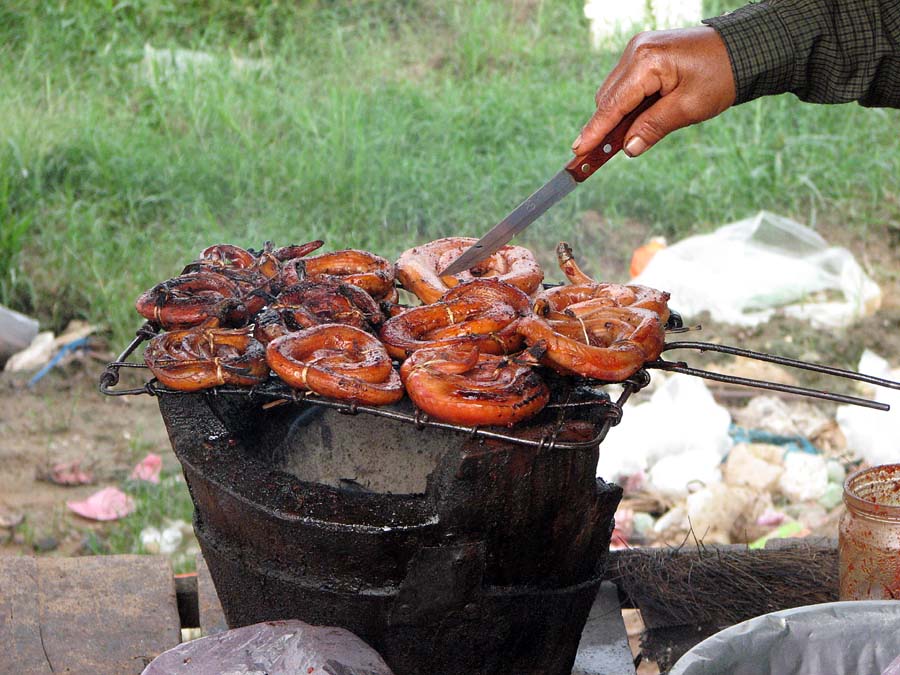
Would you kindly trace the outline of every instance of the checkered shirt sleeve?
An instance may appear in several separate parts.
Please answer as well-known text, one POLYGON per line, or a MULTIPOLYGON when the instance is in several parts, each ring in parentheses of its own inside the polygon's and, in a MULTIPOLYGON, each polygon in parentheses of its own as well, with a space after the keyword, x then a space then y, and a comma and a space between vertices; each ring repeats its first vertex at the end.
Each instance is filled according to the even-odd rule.
POLYGON ((836 103, 855 101, 867 106, 900 107, 900 0, 770 0, 745 6, 723 16, 707 19, 703 23, 714 27, 722 37, 730 57, 737 90, 736 103, 742 103, 764 95, 791 92, 807 102, 836 103))

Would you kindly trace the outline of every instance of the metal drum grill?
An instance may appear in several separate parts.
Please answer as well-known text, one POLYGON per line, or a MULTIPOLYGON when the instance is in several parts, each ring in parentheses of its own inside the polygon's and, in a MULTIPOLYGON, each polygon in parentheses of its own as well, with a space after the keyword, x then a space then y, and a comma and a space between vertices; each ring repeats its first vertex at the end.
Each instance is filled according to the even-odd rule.
POLYGON ((538 417, 515 428, 470 428, 434 421, 416 411, 407 399, 387 408, 357 406, 296 393, 276 379, 254 388, 221 387, 201 393, 174 392, 152 380, 140 388, 116 389, 120 368, 142 366, 126 360, 153 331, 147 326, 101 377, 101 390, 112 395, 149 394, 156 396, 174 450, 181 463, 195 504, 194 526, 230 626, 239 626, 280 617, 349 628, 379 651, 398 675, 481 673, 485 675, 568 675, 604 569, 621 488, 595 478, 599 444, 621 416, 621 405, 650 379, 643 371, 621 386, 613 400, 601 387, 562 378, 552 383, 553 400, 538 417))
MULTIPOLYGON (((274 378, 255 388, 223 387, 198 393, 176 392, 151 380, 139 388, 117 389, 120 368, 144 367, 126 360, 154 331, 148 324, 101 376, 101 390, 108 395, 156 395, 174 451, 181 462, 195 506, 194 527, 231 627, 289 617, 350 629, 378 650, 398 675, 474 673, 488 675, 568 675, 604 568, 621 489, 595 477, 600 443, 622 416, 622 404, 651 380, 644 369, 621 385, 612 399, 601 384, 560 377, 551 381, 552 401, 539 416, 512 429, 463 427, 434 421, 414 409, 407 399, 385 409, 353 405, 297 393, 274 378)), ((661 359, 645 366, 872 407, 885 407, 858 397, 722 375, 661 359)), ((666 349, 715 350, 893 387, 900 384, 841 370, 708 343, 683 342, 668 344, 666 349)))

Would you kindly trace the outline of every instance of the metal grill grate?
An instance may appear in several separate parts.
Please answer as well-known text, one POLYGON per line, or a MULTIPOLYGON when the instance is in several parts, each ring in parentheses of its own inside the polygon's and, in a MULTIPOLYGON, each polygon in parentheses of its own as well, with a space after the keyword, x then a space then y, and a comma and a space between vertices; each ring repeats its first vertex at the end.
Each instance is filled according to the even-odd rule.
MULTIPOLYGON (((471 427, 436 421, 418 409, 407 412, 395 406, 376 407, 344 402, 319 396, 311 392, 294 390, 278 378, 272 377, 263 384, 253 387, 222 386, 207 390, 208 395, 231 394, 243 394, 265 401, 264 407, 293 403, 306 403, 333 409, 352 415, 363 413, 382 417, 410 424, 420 429, 436 428, 464 433, 474 438, 493 439, 530 447, 570 449, 588 449, 596 446, 604 440, 610 429, 621 421, 623 406, 630 396, 649 384, 650 378, 646 370, 642 370, 620 384, 621 390, 613 400, 601 383, 590 381, 577 382, 573 379, 564 390, 556 390, 544 410, 557 413, 555 421, 546 425, 546 433, 539 439, 525 438, 514 433, 501 431, 496 427, 471 427), (569 413, 577 409, 588 414, 600 424, 594 438, 583 441, 559 441, 557 437, 569 413)), ((122 368, 148 369, 145 364, 128 361, 140 344, 157 334, 151 324, 146 323, 138 330, 135 338, 114 361, 109 363, 100 378, 100 392, 112 396, 144 395, 183 395, 191 393, 168 388, 153 378, 140 387, 116 389, 122 368)))
MULTIPOLYGON (((553 398, 545 410, 557 411, 556 423, 547 425, 548 430, 538 441, 495 428, 469 427, 434 420, 418 409, 407 412, 395 406, 378 407, 361 405, 325 398, 310 392, 294 390, 278 378, 272 377, 266 382, 254 387, 217 387, 207 391, 211 394, 243 394, 265 400, 265 406, 293 403, 307 403, 334 409, 346 414, 371 414, 410 424, 418 428, 437 428, 464 433, 474 438, 495 439, 526 446, 573 449, 585 449, 597 446, 621 419, 625 402, 635 393, 649 384, 648 368, 691 375, 725 383, 781 392, 886 411, 891 408, 887 404, 859 397, 799 386, 724 374, 692 367, 682 361, 668 361, 661 358, 647 364, 632 377, 619 384, 622 388, 614 400, 604 388, 610 383, 569 378, 566 386, 553 392, 553 398), (558 441, 557 436, 569 412, 577 408, 588 408, 592 419, 599 423, 599 430, 592 439, 584 441, 558 441)), ((665 344, 664 352, 678 350, 712 351, 900 390, 900 383, 847 370, 719 344, 694 341, 679 341, 665 344)), ((100 392, 112 396, 137 395, 179 395, 188 393, 166 387, 153 378, 138 388, 116 389, 121 368, 147 368, 146 364, 127 361, 140 344, 156 335, 155 327, 148 321, 137 331, 136 336, 116 359, 108 364, 100 379, 100 392)))

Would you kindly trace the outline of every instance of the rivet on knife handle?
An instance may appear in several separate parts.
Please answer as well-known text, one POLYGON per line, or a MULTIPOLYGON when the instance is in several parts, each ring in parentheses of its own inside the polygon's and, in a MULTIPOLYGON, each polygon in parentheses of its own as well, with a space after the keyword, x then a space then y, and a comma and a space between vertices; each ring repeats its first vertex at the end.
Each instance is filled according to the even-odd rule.
POLYGON ((596 148, 586 154, 577 156, 564 167, 577 183, 583 182, 604 164, 623 147, 626 133, 637 117, 645 110, 661 98, 658 93, 654 93, 643 100, 632 112, 625 116, 615 128, 601 141, 596 148))

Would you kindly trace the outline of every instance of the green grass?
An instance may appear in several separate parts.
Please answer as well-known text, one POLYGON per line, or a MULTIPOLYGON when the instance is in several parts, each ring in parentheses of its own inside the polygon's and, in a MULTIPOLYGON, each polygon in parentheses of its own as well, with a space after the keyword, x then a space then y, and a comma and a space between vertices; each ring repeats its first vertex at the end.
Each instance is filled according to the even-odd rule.
MULTIPOLYGON (((281 3, 151 1, 66 3, 11 0, 0 11, 0 302, 37 315, 55 329, 74 317, 106 325, 120 344, 139 322, 131 303, 141 290, 177 272, 204 246, 222 241, 259 247, 267 238, 283 244, 323 237, 330 248, 353 246, 393 256, 410 245, 448 234, 476 234, 497 220, 568 160, 568 146, 591 111, 594 90, 617 59, 618 51, 591 53, 581 2, 575 0, 442 2, 430 0, 281 3), (142 68, 144 45, 202 50, 212 55, 216 65, 171 76, 142 68), (261 71, 237 71, 231 57, 263 60, 261 71)), ((522 242, 549 252, 560 238, 568 238, 589 256, 603 240, 579 226, 583 211, 597 210, 616 228, 637 220, 676 238, 767 208, 812 223, 844 224, 862 236, 884 225, 900 226, 900 116, 897 111, 863 109, 855 105, 811 106, 785 95, 741 106, 706 124, 680 131, 641 160, 616 159, 527 233, 522 242)), ((710 14, 738 3, 709 3, 710 14)))

